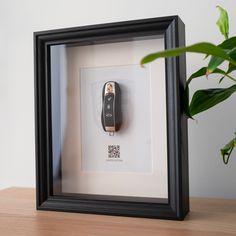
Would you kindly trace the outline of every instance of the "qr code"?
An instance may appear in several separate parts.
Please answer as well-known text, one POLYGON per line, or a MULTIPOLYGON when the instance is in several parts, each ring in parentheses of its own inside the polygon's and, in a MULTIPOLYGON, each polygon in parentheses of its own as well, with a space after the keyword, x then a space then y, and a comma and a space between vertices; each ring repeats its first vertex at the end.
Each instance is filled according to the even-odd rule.
POLYGON ((116 158, 120 158, 120 145, 108 145, 108 158, 113 158, 111 159, 116 158))

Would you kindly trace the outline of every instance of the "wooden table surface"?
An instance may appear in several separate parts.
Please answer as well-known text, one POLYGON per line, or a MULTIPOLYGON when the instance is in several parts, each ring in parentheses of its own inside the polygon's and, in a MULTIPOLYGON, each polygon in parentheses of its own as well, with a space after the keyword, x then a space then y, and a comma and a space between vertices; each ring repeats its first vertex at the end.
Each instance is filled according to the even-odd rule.
POLYGON ((182 236, 188 235, 189 236, 211 236, 236 235, 236 200, 211 199, 199 198, 191 198, 191 211, 185 221, 174 221, 151 219, 124 217, 104 216, 87 214, 65 213, 57 212, 35 211, 35 190, 28 188, 10 188, 5 190, 0 191, 0 236, 60 236, 64 235, 68 236, 73 235, 85 236, 89 235, 96 236, 119 236, 123 235, 132 236, 146 236, 153 235, 157 236, 161 235, 182 236))

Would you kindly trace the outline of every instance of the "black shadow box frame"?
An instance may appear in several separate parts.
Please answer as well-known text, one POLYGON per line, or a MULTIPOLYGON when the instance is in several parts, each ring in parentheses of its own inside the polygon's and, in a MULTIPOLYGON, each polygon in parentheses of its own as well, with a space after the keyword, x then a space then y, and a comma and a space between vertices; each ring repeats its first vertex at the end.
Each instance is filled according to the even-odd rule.
POLYGON ((85 43, 90 40, 97 42, 102 42, 108 39, 115 39, 118 37, 128 41, 131 37, 146 36, 156 34, 164 35, 165 49, 173 48, 185 45, 185 38, 184 25, 178 16, 165 17, 148 19, 81 27, 38 32, 34 33, 35 76, 35 106, 36 128, 36 180, 37 202, 37 209, 42 210, 47 210, 73 212, 103 214, 125 216, 183 220, 189 210, 188 158, 187 131, 187 119, 183 113, 183 108, 182 97, 185 84, 186 70, 185 55, 179 57, 169 58, 165 60, 166 85, 167 126, 168 190, 168 203, 153 203, 142 201, 132 201, 132 196, 127 200, 100 199, 99 197, 91 197, 88 195, 78 195, 54 194, 55 190, 60 191, 60 166, 56 173, 53 173, 52 125, 51 104, 50 61, 50 46, 63 44, 70 45, 78 43, 85 43), (53 179, 57 174, 58 184, 53 184, 53 179))

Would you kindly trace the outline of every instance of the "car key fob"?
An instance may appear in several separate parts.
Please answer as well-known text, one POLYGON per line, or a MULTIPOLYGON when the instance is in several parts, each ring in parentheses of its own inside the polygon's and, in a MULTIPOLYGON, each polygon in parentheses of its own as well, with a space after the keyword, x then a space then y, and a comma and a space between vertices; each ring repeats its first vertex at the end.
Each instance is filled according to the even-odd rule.
POLYGON ((112 135, 119 130, 122 122, 121 103, 121 92, 120 87, 118 83, 113 81, 109 81, 108 83, 107 81, 103 87, 102 96, 102 113, 101 118, 102 124, 104 131, 109 133, 109 135, 112 135))

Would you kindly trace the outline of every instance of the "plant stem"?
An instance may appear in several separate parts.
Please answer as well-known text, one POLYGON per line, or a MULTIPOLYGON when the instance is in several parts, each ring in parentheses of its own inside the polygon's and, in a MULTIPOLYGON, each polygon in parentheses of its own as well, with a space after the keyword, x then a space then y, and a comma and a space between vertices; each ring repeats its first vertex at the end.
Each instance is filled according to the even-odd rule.
POLYGON ((227 74, 224 75, 233 81, 236 82, 236 79, 227 74))

